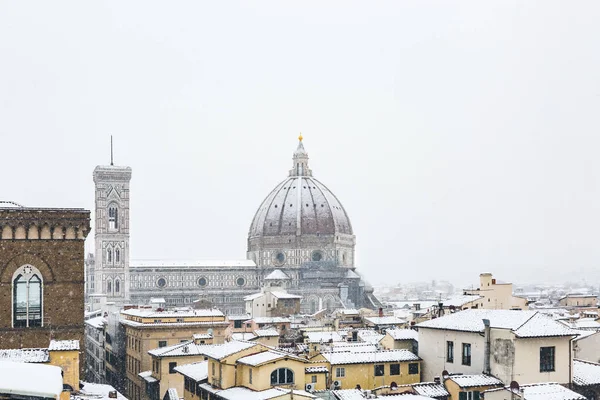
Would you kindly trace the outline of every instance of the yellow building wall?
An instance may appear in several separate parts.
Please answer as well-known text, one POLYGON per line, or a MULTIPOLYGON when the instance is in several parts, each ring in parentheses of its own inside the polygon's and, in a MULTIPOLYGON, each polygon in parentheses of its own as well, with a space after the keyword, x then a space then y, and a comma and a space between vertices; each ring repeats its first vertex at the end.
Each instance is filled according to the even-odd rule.
MULTIPOLYGON (((296 389, 304 390, 305 384, 305 368, 307 364, 298 360, 290 359, 287 360, 283 359, 272 363, 265 364, 260 366, 254 367, 242 364, 238 364, 238 375, 237 386, 244 386, 256 391, 260 391, 268 389, 272 387, 270 380, 271 373, 275 370, 281 368, 286 368, 291 369, 294 373, 294 384, 296 389), (252 383, 249 382, 250 370, 252 370, 252 383)), ((290 385, 280 385, 283 387, 287 387, 290 385)))
POLYGON ((195 355, 193 356, 169 357, 159 358, 153 356, 153 360, 158 361, 159 369, 158 371, 153 370, 152 375, 154 378, 159 380, 160 394, 160 398, 162 399, 169 388, 176 388, 179 394, 183 393, 184 387, 184 376, 176 372, 172 373, 169 373, 169 364, 172 362, 176 362, 177 366, 187 364, 193 363, 206 360, 204 355, 195 355))
POLYGON ((380 341, 380 343, 384 349, 389 350, 400 349, 404 349, 408 350, 412 352, 413 350, 413 345, 411 340, 395 340, 387 333, 380 341))
POLYGON ((265 346, 276 347, 279 345, 279 338, 278 336, 275 336, 271 337, 260 337, 256 339, 254 339, 254 343, 255 342, 265 345, 265 346))
POLYGON ((236 385, 236 361, 240 358, 266 350, 266 348, 260 344, 256 344, 255 346, 246 349, 232 355, 221 360, 216 360, 212 358, 208 358, 208 382, 212 385, 224 389, 232 387, 236 385))
POLYGON ((411 384, 421 382, 420 376, 421 370, 421 361, 415 361, 419 366, 419 374, 408 374, 408 362, 400 363, 400 375, 390 375, 390 364, 398 364, 393 362, 379 363, 378 364, 385 364, 383 376, 375 376, 374 367, 375 363, 334 365, 330 366, 331 375, 330 377, 331 381, 340 381, 342 389, 353 389, 358 384, 363 389, 373 389, 377 387, 389 385, 394 382, 398 385, 411 384), (336 377, 336 368, 345 368, 345 377, 336 377))
POLYGON ((63 371, 63 383, 71 386, 75 390, 79 389, 79 350, 74 350, 72 351, 49 351, 50 360, 49 364, 56 366, 61 367, 63 371))
MULTIPOLYGON (((444 385, 450 394, 450 400, 459 400, 459 392, 468 392, 479 391, 480 393, 486 390, 497 387, 499 386, 480 386, 461 389, 454 381, 448 379, 444 381, 444 385)), ((487 395, 486 398, 487 400, 487 395)))

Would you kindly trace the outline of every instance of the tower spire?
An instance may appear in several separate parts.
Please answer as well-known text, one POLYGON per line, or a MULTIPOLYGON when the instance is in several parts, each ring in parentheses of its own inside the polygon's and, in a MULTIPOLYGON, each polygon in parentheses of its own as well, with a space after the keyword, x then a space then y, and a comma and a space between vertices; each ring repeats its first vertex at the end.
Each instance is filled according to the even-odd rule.
POLYGON ((112 166, 114 165, 113 162, 113 137, 111 134, 111 143, 110 141, 111 147, 111 161, 110 165, 112 166))
POLYGON ((289 176, 312 176, 312 171, 308 167, 308 154, 304 148, 303 143, 303 137, 300 132, 298 139, 298 145, 296 150, 293 155, 293 168, 289 172, 289 176))

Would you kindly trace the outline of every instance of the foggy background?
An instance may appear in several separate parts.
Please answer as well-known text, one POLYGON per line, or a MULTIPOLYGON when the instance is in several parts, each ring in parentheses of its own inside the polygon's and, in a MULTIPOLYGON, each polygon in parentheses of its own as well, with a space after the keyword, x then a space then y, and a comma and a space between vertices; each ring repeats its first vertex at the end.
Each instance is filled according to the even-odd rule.
MULTIPOLYGON (((114 1, 110 2, 0 1, 0 198, 29 206, 94 208, 93 168, 110 162, 110 134, 115 136, 115 164, 131 166, 131 259, 244 259, 248 229, 261 200, 286 176, 301 131, 314 175, 336 194, 350 216, 357 239, 357 269, 373 284, 446 279, 459 286, 477 282, 479 272, 491 271, 500 279, 522 283, 572 281, 597 283, 600 277, 599 107, 600 103, 600 3, 593 1, 416 1, 396 2, 196 2, 114 1)), ((93 251, 93 233, 89 234, 85 248, 93 251)))

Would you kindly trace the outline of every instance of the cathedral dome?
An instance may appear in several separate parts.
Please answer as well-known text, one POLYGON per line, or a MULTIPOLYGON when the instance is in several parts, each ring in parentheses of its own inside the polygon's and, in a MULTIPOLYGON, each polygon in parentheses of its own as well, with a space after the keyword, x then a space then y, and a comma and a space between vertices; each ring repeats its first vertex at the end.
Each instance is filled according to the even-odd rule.
POLYGON ((337 197, 322 183, 312 176, 312 172, 308 167, 308 155, 305 150, 300 135, 298 147, 293 156, 294 163, 288 178, 276 186, 261 204, 252 222, 249 233, 249 238, 289 235, 333 235, 340 234, 353 235, 352 227, 348 215, 337 197))

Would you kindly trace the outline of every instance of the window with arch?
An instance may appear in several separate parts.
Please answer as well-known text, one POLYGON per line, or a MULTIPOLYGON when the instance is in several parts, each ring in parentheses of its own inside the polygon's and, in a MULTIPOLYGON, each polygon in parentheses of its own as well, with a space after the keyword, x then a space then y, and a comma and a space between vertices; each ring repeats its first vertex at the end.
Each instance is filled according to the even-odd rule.
POLYGON ((119 293, 120 291, 120 280, 115 280, 115 293, 119 293))
POLYGON ((112 282, 111 280, 107 280, 107 294, 110 294, 112 291, 112 282))
POLYGON ((116 263, 120 263, 120 250, 121 249, 117 248, 115 250, 115 261, 116 263))
POLYGON ((280 368, 275 370, 271 374, 271 385, 288 384, 294 384, 294 373, 291 369, 285 368, 280 368))
POLYGON ((38 269, 31 265, 27 264, 19 268, 13 275, 13 327, 37 327, 42 326, 43 300, 43 279, 41 274, 38 269))
POLYGON ((114 230, 118 229, 118 209, 116 205, 111 205, 108 210, 108 218, 109 228, 110 230, 114 230))
POLYGON ((108 263, 112 263, 112 250, 111 248, 107 248, 107 261, 108 263))

